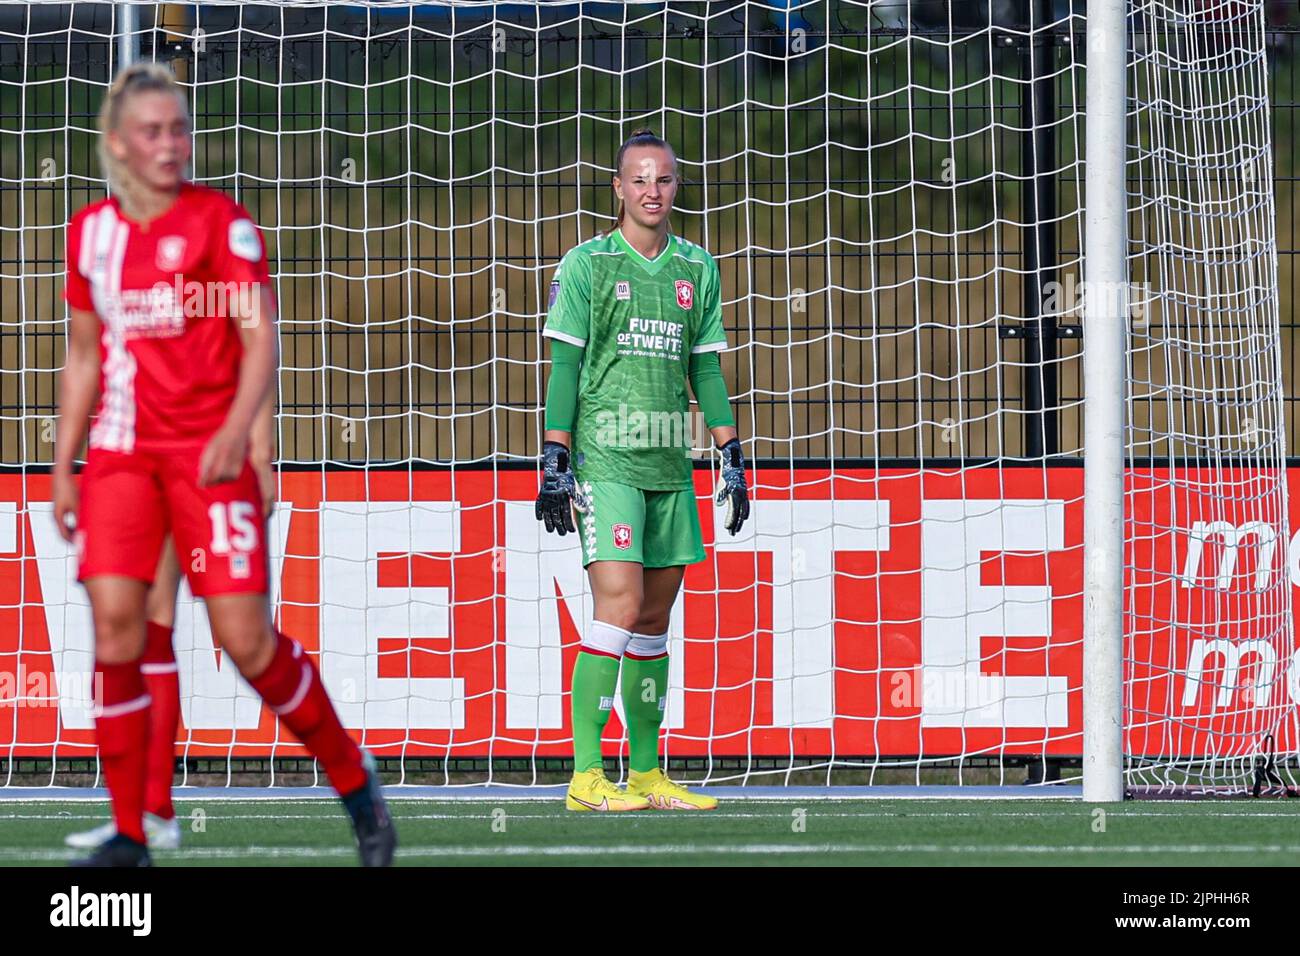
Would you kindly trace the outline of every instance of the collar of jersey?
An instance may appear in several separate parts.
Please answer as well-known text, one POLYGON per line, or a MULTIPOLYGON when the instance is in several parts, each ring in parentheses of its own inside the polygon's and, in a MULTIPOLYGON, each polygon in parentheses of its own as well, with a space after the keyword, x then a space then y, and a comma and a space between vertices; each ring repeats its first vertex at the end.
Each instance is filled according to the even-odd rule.
POLYGON ((670 233, 664 248, 653 260, 646 257, 627 242, 620 228, 614 230, 613 236, 622 249, 632 256, 649 274, 656 274, 670 258, 675 250, 677 241, 674 234, 670 233))
POLYGON ((187 181, 182 181, 176 198, 172 204, 152 219, 144 223, 126 216, 116 195, 110 197, 110 202, 118 219, 133 228, 146 232, 151 231, 156 224, 166 219, 178 208, 185 193, 192 189, 192 184, 187 181))

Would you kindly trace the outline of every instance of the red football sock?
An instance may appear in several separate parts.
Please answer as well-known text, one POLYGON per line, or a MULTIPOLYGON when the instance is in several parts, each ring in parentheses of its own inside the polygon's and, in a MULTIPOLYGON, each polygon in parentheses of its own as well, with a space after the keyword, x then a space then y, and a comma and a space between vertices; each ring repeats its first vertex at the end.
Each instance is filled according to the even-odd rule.
POLYGON ((277 647, 271 663, 261 675, 249 682, 270 708, 321 764, 338 793, 345 796, 367 784, 361 750, 342 727, 314 663, 297 642, 276 631, 277 647))
POLYGON ((145 810, 162 818, 171 819, 175 814, 171 798, 175 761, 175 743, 180 713, 178 669, 172 642, 172 628, 148 621, 145 653, 141 660, 141 672, 152 702, 150 709, 150 734, 147 758, 145 810))
POLYGON ((105 782, 110 794, 117 831, 144 844, 143 818, 150 701, 140 669, 140 660, 125 663, 109 664, 96 661, 96 672, 102 676, 102 687, 96 710, 96 735, 105 782))

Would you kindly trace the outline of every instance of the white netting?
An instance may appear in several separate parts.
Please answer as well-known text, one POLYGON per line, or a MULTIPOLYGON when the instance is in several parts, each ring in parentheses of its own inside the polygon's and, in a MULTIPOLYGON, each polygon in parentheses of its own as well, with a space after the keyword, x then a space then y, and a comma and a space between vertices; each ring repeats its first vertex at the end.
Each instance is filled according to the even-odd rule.
POLYGON ((1130 350, 1130 452, 1136 459, 1126 503, 1130 535, 1128 637, 1125 689, 1133 783, 1159 789, 1239 787, 1253 783, 1252 770, 1275 747, 1284 758, 1297 748, 1294 652, 1281 333, 1278 314, 1277 254, 1263 4, 1230 3, 1142 3, 1133 4, 1130 107, 1135 122, 1129 150, 1130 252, 1137 299, 1130 350))
MULTIPOLYGON (((756 486, 753 519, 741 537, 713 542, 707 457, 696 474, 709 558, 691 569, 672 619, 672 684, 664 752, 696 778, 785 779, 794 768, 866 770, 864 777, 1003 781, 1080 753, 1082 524, 1080 321, 1084 18, 1046 3, 736 3, 671 6, 139 5, 140 56, 170 62, 193 95, 196 179, 236 194, 265 229, 282 310, 281 507, 273 526, 281 625, 315 650, 345 721, 380 758, 400 758, 420 780, 535 779, 569 753, 567 678, 591 605, 574 540, 544 536, 532 513, 546 369, 540 329, 550 275, 564 251, 612 221, 611 164, 631 128, 648 124, 672 142, 683 166, 674 227, 719 259, 729 344, 722 363, 756 486)), ((1134 541, 1185 536, 1189 494, 1227 499, 1223 519, 1271 521, 1285 553, 1276 332, 1258 11, 1229 54, 1208 62, 1135 38, 1135 220, 1133 261, 1158 298, 1133 346, 1135 455, 1180 456, 1248 399, 1260 416, 1247 476, 1138 470, 1130 497, 1170 503, 1135 511, 1134 541), (1230 194, 1217 181, 1223 144, 1253 143, 1258 180, 1230 194), (1242 315, 1220 335, 1193 331, 1192 307, 1242 315), (1238 229, 1247 254, 1211 255, 1210 229, 1238 229)), ((0 322, 4 501, 12 500, 13 549, 0 540, 2 670, 76 674, 89 660, 85 607, 43 506, 54 373, 62 360, 61 229, 72 211, 103 193, 88 131, 112 67, 113 7, 0 6, 0 322)), ((1230 751, 1242 767, 1265 728, 1241 716, 1198 732, 1183 755, 1180 669, 1194 633, 1174 611, 1173 565, 1133 554, 1135 686, 1178 688, 1127 699, 1152 761, 1230 751)), ((236 771, 232 758, 300 755, 212 650, 201 608, 186 602, 177 629, 186 717, 182 753, 236 771)), ((47 685, 0 697, 0 759, 12 779, 20 759, 92 756, 86 711, 47 685)), ((1201 578, 1189 591, 1280 651, 1290 609, 1274 575, 1265 603, 1241 582, 1256 567, 1243 547, 1227 592, 1201 578)), ((1151 8, 1144 28, 1171 26, 1166 8, 1151 8)))

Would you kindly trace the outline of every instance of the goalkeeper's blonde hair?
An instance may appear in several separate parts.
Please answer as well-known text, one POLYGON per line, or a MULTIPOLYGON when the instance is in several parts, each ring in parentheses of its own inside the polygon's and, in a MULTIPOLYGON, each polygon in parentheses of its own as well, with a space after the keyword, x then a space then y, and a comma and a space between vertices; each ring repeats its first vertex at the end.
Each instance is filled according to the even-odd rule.
POLYGON ((138 209, 139 185, 125 165, 113 157, 107 146, 107 134, 118 129, 130 98, 141 93, 160 92, 176 96, 189 123, 190 116, 184 91, 168 68, 156 63, 137 63, 120 70, 115 77, 102 102, 98 117, 99 140, 97 149, 102 171, 107 180, 110 190, 131 214, 138 209))

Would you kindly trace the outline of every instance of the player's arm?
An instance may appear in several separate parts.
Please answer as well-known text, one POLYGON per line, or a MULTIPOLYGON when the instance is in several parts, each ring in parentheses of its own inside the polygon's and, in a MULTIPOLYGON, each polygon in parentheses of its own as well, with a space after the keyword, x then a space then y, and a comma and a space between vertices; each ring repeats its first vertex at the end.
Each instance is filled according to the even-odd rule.
POLYGON ((692 349, 688 369, 688 376, 692 390, 719 452, 721 477, 716 498, 718 504, 728 504, 724 525, 733 536, 740 530, 750 511, 745 470, 745 463, 718 356, 726 346, 725 332, 722 324, 720 278, 715 264, 711 259, 703 277, 701 302, 704 314, 699 341, 692 349))
POLYGON ((101 323, 94 311, 71 307, 65 364, 59 376, 59 400, 52 493, 55 519, 60 533, 65 540, 72 541, 73 530, 69 523, 75 516, 79 503, 78 490, 72 474, 75 459, 85 440, 89 425, 89 419, 99 392, 101 382, 100 343, 101 323))
POLYGON ((576 531, 570 503, 581 511, 586 509, 586 500, 572 471, 570 453, 577 414, 579 376, 587 342, 590 314, 590 262, 579 250, 572 250, 563 260, 553 279, 550 289, 548 314, 543 334, 550 341, 551 373, 547 390, 542 458, 543 479, 535 505, 535 517, 544 523, 547 531, 561 534, 576 531))
POLYGON ((562 444, 566 449, 571 447, 571 436, 576 419, 579 375, 586 347, 551 337, 550 342, 551 369, 547 389, 545 408, 545 426, 544 441, 562 444))
POLYGON ((721 478, 717 496, 717 504, 727 503, 728 507, 724 525, 734 537, 750 514, 744 458, 734 421, 717 351, 692 353, 689 368, 689 377, 692 389, 719 453, 721 478))
MULTIPOLYGON (((279 362, 278 341, 274 304, 269 290, 264 285, 259 296, 252 297, 246 310, 234 309, 230 320, 236 324, 243 347, 236 393, 223 425, 211 438, 200 459, 199 486, 203 487, 235 480, 241 472, 249 453, 250 438, 255 418, 271 393, 279 362)), ((237 302, 243 297, 235 296, 233 300, 237 302)))
POLYGON ((570 458, 571 438, 576 418, 578 379, 585 349, 567 341, 551 338, 551 374, 548 384, 545 411, 545 428, 542 455, 543 480, 535 505, 535 517, 544 522, 547 531, 562 534, 576 531, 569 502, 581 502, 580 511, 586 506, 572 471, 570 458))

